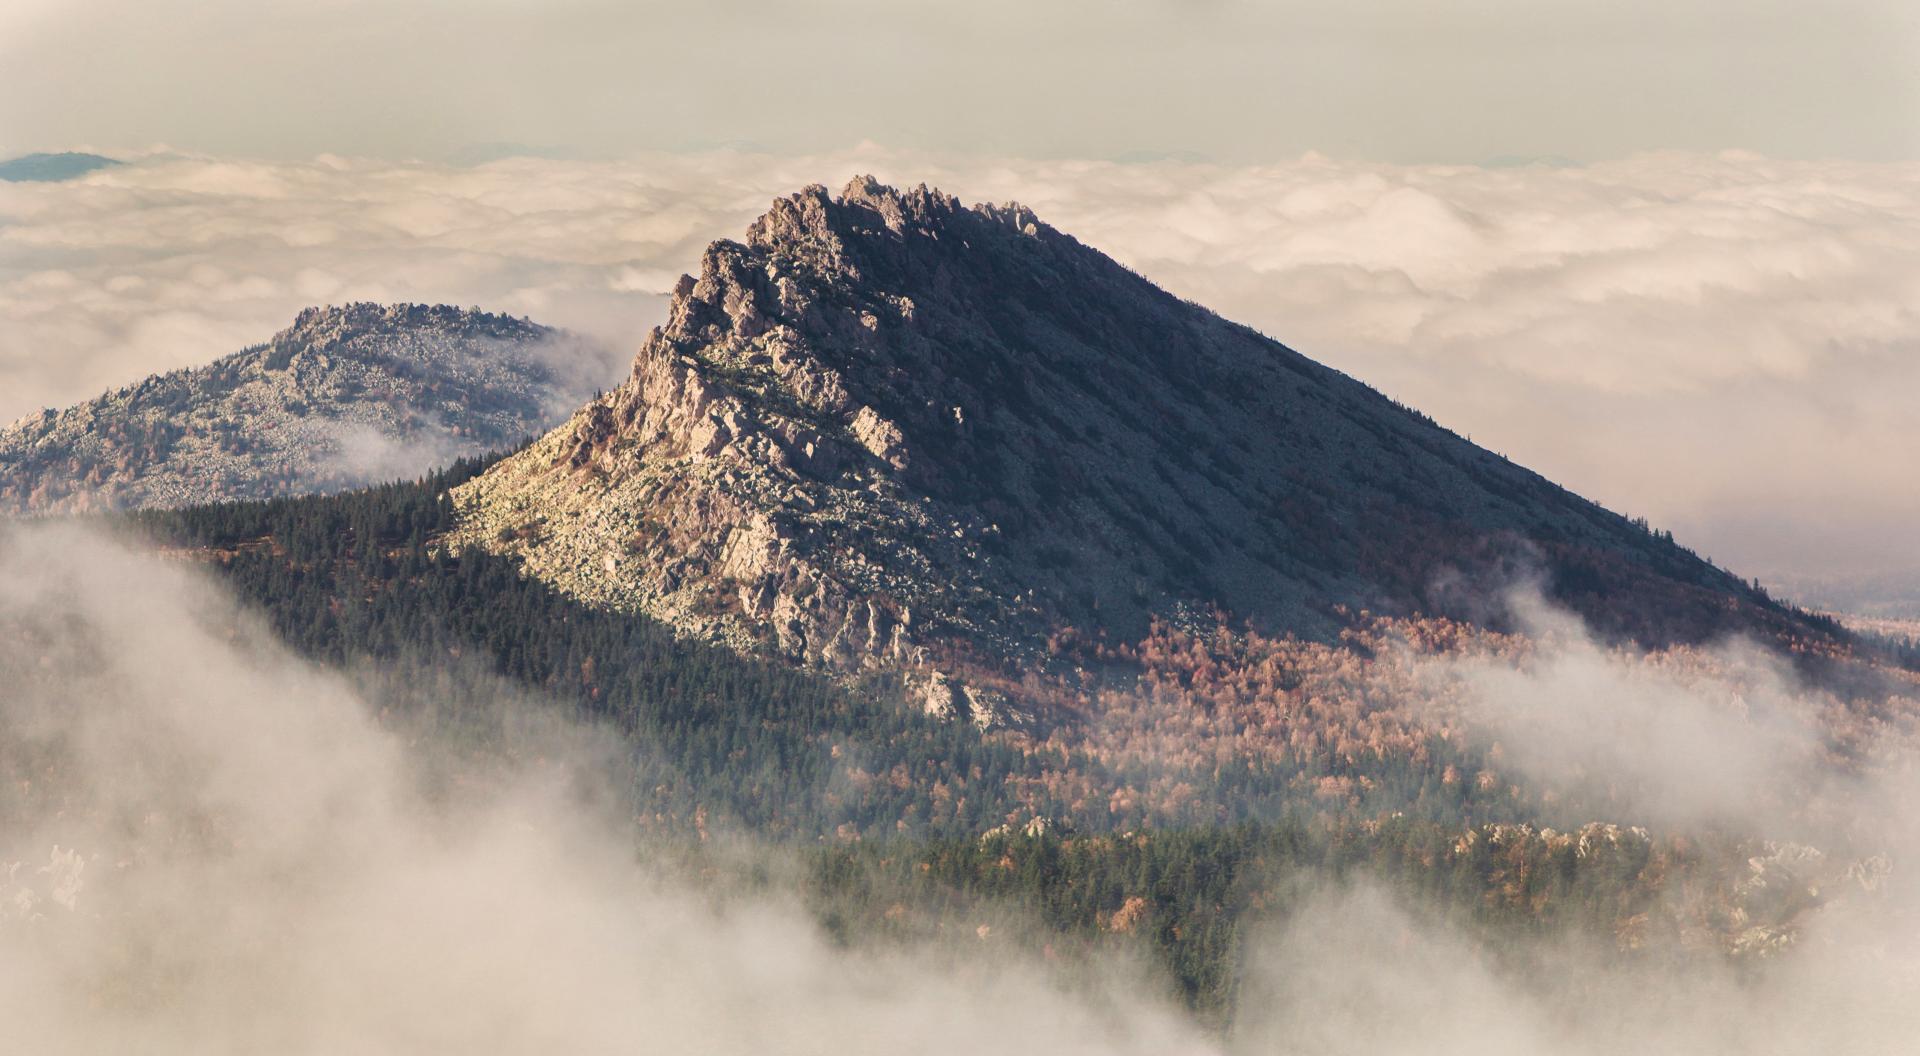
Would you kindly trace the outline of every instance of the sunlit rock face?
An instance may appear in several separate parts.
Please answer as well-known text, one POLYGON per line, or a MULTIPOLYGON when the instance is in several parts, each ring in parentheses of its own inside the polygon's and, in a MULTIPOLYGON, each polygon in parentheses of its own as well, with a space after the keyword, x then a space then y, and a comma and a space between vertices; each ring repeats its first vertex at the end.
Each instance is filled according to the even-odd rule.
POLYGON ((593 393, 604 354, 587 342, 525 320, 452 306, 360 304, 306 310, 268 342, 199 367, 154 376, 73 407, 27 416, 0 431, 0 512, 59 513, 121 508, 164 507, 330 491, 423 474, 456 458, 512 447, 548 427, 593 393))
POLYGON ((1708 633, 1712 625, 1785 619, 1728 574, 1259 334, 1170 295, 1016 205, 971 205, 926 187, 900 191, 861 177, 835 196, 817 185, 775 202, 740 241, 716 241, 675 289, 667 321, 644 340, 626 382, 459 492, 466 543, 522 555, 529 572, 591 602, 648 613, 700 636, 848 672, 893 665, 919 673, 930 710, 991 713, 1005 704, 930 680, 934 672, 1009 670, 1046 660, 1048 639, 1069 626, 1132 641, 1156 619, 1191 624, 1218 612, 1269 630, 1328 635, 1339 625, 1338 607, 1436 611, 1457 604, 1458 585, 1524 565, 1617 630, 1661 639, 1708 633))

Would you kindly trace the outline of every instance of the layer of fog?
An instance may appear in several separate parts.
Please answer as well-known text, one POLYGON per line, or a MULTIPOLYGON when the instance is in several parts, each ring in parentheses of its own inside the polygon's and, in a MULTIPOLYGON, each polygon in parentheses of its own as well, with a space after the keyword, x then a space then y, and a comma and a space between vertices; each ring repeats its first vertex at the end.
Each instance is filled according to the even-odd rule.
POLYGON ((1231 1049, 1340 1056, 1538 1056, 1545 1053, 1585 1056, 1627 1052, 1664 1056, 1732 1056, 1736 1054, 1885 1053, 1905 1051, 1920 1020, 1911 1000, 1920 972, 1909 900, 1896 911, 1883 901, 1863 911, 1845 902, 1828 908, 1812 934, 1788 952, 1744 971, 1708 955, 1673 961, 1634 957, 1567 940, 1534 945, 1515 958, 1496 958, 1420 910, 1365 886, 1328 893, 1297 913, 1251 952, 1231 1049))
MULTIPOLYGON (((1491 652, 1423 659, 1425 697, 1416 704, 1435 722, 1462 724, 1496 745, 1495 766, 1533 786, 1601 798, 1585 809, 1604 810, 1607 820, 1683 831, 1708 825, 1775 838, 1812 791, 1831 790, 1837 772, 1822 721, 1835 719, 1845 711, 1839 699, 1800 684, 1781 656, 1742 639, 1651 654, 1598 642, 1576 616, 1547 602, 1533 586, 1508 591, 1503 605, 1519 632, 1519 654, 1491 652)), ((1895 735, 1899 730, 1875 730, 1865 735, 1895 735)))
POLYGON ((1521 586, 1504 599, 1519 634, 1503 651, 1412 658, 1423 671, 1426 720, 1491 741, 1500 777, 1542 789, 1604 791, 1602 821, 1653 826, 1656 835, 1719 833, 1744 839, 1753 852, 1726 905, 1737 915, 1753 904, 1797 905, 1786 917, 1683 955, 1626 952, 1603 935, 1563 934, 1495 956, 1462 938, 1429 908, 1391 899, 1367 883, 1327 892, 1279 926, 1249 956, 1235 1037, 1291 1051, 1330 1053, 1774 1053, 1903 1051, 1920 1022, 1911 994, 1920 983, 1920 888, 1909 871, 1920 841, 1920 771, 1915 768, 1920 682, 1871 682, 1851 701, 1799 678, 1781 656, 1740 639, 1650 654, 1602 643, 1575 617, 1521 586))
POLYGON ((578 793, 584 735, 524 727, 522 753, 549 761, 425 781, 421 748, 377 722, 343 677, 293 658, 198 576, 66 528, 11 529, 0 542, 0 664, 11 677, 0 705, 8 783, 0 801, 0 1011, 10 1048, 34 1052, 764 1052, 1029 1051, 1166 1053, 1201 1049, 1198 1032, 1159 1003, 1066 996, 1041 969, 1015 960, 970 965, 918 953, 840 953, 797 907, 781 899, 719 902, 651 865, 600 799, 578 793))
POLYGON ((836 187, 858 170, 903 183, 934 182, 970 200, 1020 198, 1053 222, 1171 288, 1355 374, 1490 446, 1622 511, 1647 516, 1744 573, 1858 574, 1913 566, 1909 527, 1920 518, 1920 489, 1903 486, 1920 444, 1910 393, 1920 390, 1920 177, 1911 165, 1771 161, 1757 156, 1659 154, 1579 167, 1384 166, 1317 159, 1268 166, 959 159, 865 148, 830 155, 787 157, 725 152, 601 162, 509 159, 470 169, 322 157, 302 164, 158 155, 69 183, 0 187, 0 419, 74 401, 156 370, 201 362, 265 338, 306 304, 360 300, 470 303, 570 327, 629 349, 662 312, 663 294, 712 238, 735 237, 772 197, 816 180, 836 187))
MULTIPOLYGON (((442 704, 448 715, 514 723, 506 758, 477 761, 371 709, 351 678, 295 658, 201 575, 59 524, 13 527, 0 537, 0 730, 0 1016, 23 1051, 166 1052, 900 1051, 1432 1053, 1725 1053, 1894 1050, 1920 1023, 1909 997, 1920 978, 1913 891, 1900 866, 1915 836, 1909 783, 1888 759, 1840 791, 1896 857, 1894 868, 1828 894, 1785 953, 1738 971, 1714 954, 1649 962, 1563 936, 1499 957, 1430 912, 1365 885, 1326 888, 1248 940, 1235 1022, 1220 1039, 1173 1012, 1153 982, 1117 967, 1098 986, 997 948, 837 947, 793 900, 776 894, 714 898, 636 843, 604 774, 635 763, 628 749, 524 707, 512 686, 475 679, 442 704)), ((1560 616, 1534 613, 1537 652, 1510 670, 1478 662, 1438 673, 1472 686, 1473 721, 1500 737, 1515 768, 1604 770, 1679 822, 1742 820, 1764 831, 1793 812, 1756 792, 1772 765, 1805 766, 1804 703, 1768 697, 1779 718, 1726 709, 1761 680, 1769 694, 1801 691, 1770 663, 1687 681, 1602 649, 1560 616)))

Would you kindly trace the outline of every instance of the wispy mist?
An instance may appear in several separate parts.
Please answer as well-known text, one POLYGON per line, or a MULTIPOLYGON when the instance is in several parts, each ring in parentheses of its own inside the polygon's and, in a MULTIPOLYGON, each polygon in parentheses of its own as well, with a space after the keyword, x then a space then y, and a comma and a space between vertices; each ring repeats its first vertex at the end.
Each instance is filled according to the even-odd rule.
POLYGON ((636 837, 606 776, 645 761, 481 671, 460 679, 437 709, 510 735, 477 754, 401 715, 375 714, 359 679, 297 659, 201 575, 70 526, 13 527, 0 542, 0 717, 8 734, 0 750, 0 1014, 30 1052, 294 1052, 775 1051, 1485 1053, 1894 1051, 1920 1022, 1908 996, 1920 977, 1919 896, 1903 870, 1916 838, 1910 768, 1896 750, 1840 779, 1821 762, 1811 737, 1824 706, 1770 663, 1724 652, 1726 670, 1680 673, 1665 659, 1602 649, 1563 615, 1528 613, 1528 655, 1435 662, 1436 690, 1503 746, 1506 767, 1544 784, 1571 774, 1622 788, 1621 809, 1675 824, 1743 824, 1762 836, 1806 829, 1806 804, 1762 793, 1816 785, 1853 824, 1830 845, 1764 844, 1731 904, 1783 898, 1803 908, 1762 953, 1636 954, 1598 934, 1558 931, 1491 944, 1428 907, 1363 880, 1324 883, 1265 924, 1249 922, 1232 1021, 1223 1037, 1187 1020, 1138 969, 1094 964, 1068 973, 966 933, 932 946, 833 941, 784 889, 702 885, 636 837))
MULTIPOLYGON (((1520 588, 1506 599, 1520 632, 1497 649, 1427 657, 1423 712, 1427 721, 1485 739, 1497 774, 1605 812, 1594 819, 1650 825, 1658 832, 1740 838, 1753 855, 1718 891, 1689 890, 1704 879, 1671 882, 1662 911, 1686 916, 1685 899, 1724 898, 1723 915, 1673 949, 1642 948, 1637 936, 1572 929, 1489 942, 1429 907, 1364 880, 1326 886, 1250 945, 1234 1034, 1237 1050, 1343 1054, 1732 1053, 1891 1052, 1903 1050, 1920 1020, 1909 995, 1920 980, 1920 893, 1909 870, 1920 843, 1911 721, 1915 700, 1890 683, 1846 701, 1802 682, 1778 656, 1741 642, 1652 653, 1600 643, 1579 621, 1520 588)), ((1574 858, 1588 857, 1591 841, 1649 841, 1645 829, 1536 832, 1574 858)), ((1523 876, 1506 876, 1507 898, 1527 884, 1523 876)))
POLYGON ((1745 641, 1647 654, 1597 641, 1577 617, 1556 608, 1531 587, 1511 590, 1504 602, 1520 631, 1512 651, 1435 658, 1426 663, 1427 698, 1416 705, 1437 721, 1463 721, 1496 744, 1497 768, 1540 787, 1584 794, 1614 821, 1679 829, 1714 826, 1779 835, 1784 823, 1816 790, 1827 791, 1836 770, 1821 723, 1843 708, 1836 698, 1800 684, 1781 657, 1745 641))
MULTIPOLYGON (((1206 1050, 1198 1032, 1157 1001, 1070 997, 1038 966, 992 957, 970 964, 914 950, 859 955, 839 950, 788 899, 716 900, 651 860, 605 812, 582 808, 571 773, 589 754, 462 779, 422 781, 423 748, 376 720, 343 677, 294 658, 199 576, 66 528, 11 529, 0 543, 0 644, 6 785, 0 808, 0 1011, 10 1044, 34 1052, 767 1052, 1017 1051, 1162 1053, 1206 1050)), ((526 756, 567 751, 567 737, 519 745, 526 756)))

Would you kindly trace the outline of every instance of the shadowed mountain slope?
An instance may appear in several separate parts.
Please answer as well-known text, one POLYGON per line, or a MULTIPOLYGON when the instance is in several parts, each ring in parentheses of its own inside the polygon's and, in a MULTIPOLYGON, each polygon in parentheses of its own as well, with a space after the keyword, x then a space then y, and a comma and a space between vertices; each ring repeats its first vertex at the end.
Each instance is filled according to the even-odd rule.
POLYGON ((882 664, 934 671, 1009 670, 1040 660, 1064 628, 1136 641, 1154 620, 1192 624, 1217 611, 1268 633, 1331 634, 1354 609, 1459 614, 1496 621, 1498 590, 1527 575, 1607 631, 1653 644, 1728 632, 1793 633, 1800 618, 1657 534, 1474 445, 1350 378, 1165 291, 1016 206, 969 205, 924 186, 903 192, 857 178, 837 198, 818 186, 776 201, 739 242, 717 241, 676 289, 667 323, 646 338, 627 382, 460 491, 465 542, 521 556, 531 573, 595 604, 647 612, 693 634, 849 671, 882 664))

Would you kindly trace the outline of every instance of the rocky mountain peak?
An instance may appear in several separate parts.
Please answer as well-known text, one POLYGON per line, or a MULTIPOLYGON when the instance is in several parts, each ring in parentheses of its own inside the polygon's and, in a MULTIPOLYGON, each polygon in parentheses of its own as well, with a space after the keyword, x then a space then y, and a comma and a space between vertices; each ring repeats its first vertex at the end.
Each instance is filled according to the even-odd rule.
POLYGON ((1039 234, 1039 226, 1031 211, 1011 202, 1005 206, 979 205, 968 208, 959 199, 922 184, 901 192, 867 175, 852 178, 836 199, 823 185, 812 185, 791 196, 776 199, 769 211, 748 227, 747 244, 762 250, 804 252, 802 247, 817 246, 840 252, 880 228, 896 236, 913 235, 936 238, 956 224, 982 218, 1031 235, 1039 234))
POLYGON ((1049 638, 1072 626, 1130 639, 1155 619, 1196 622, 1219 612, 1264 628, 1329 634, 1339 605, 1431 610, 1447 603, 1438 586, 1516 546, 1552 570, 1605 564, 1640 612, 1721 606, 1736 580, 1264 336, 1176 298, 1016 206, 975 206, 923 186, 901 191, 861 176, 835 197, 818 185, 776 200, 740 241, 716 241, 675 288, 666 323, 644 340, 626 383, 464 489, 468 542, 521 555, 530 572, 593 602, 646 611, 693 633, 844 670, 895 664, 933 671, 1011 669, 1040 657, 1049 638))

